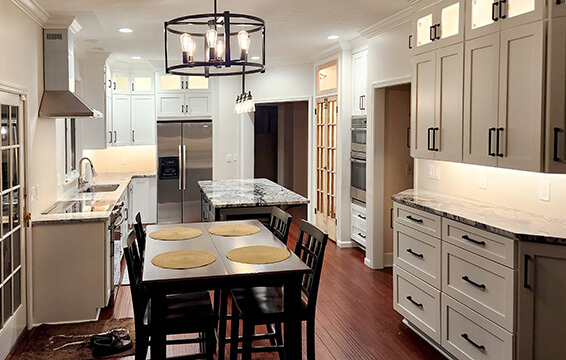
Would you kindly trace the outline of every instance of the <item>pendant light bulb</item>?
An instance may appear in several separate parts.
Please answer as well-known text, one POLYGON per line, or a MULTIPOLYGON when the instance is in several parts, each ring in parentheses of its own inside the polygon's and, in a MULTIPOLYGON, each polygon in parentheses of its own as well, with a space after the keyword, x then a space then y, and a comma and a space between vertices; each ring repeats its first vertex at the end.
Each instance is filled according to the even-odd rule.
POLYGON ((185 33, 180 38, 183 55, 183 62, 185 63, 194 61, 193 60, 194 52, 196 48, 196 44, 189 34, 185 33))
POLYGON ((238 42, 240 49, 240 56, 241 60, 247 60, 247 56, 250 46, 251 41, 250 40, 249 34, 244 30, 243 30, 238 33, 238 42))
POLYGON ((216 45, 216 58, 220 61, 222 61, 223 60, 225 48, 224 43, 223 41, 218 41, 216 45))
POLYGON ((216 47, 217 39, 217 32, 215 28, 210 28, 205 34, 206 39, 207 43, 210 48, 214 48, 216 47))

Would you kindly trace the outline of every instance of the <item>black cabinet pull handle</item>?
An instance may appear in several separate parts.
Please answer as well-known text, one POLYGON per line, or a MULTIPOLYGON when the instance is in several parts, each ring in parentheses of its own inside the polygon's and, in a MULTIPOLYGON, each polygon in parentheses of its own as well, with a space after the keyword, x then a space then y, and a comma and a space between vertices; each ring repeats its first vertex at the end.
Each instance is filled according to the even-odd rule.
POLYGON ((441 38, 441 26, 442 25, 438 24, 435 27, 435 38, 436 40, 440 40, 441 38))
POLYGON ((109 131, 109 144, 112 144, 113 140, 111 139, 113 138, 112 135, 112 131, 109 131))
POLYGON ((496 129, 494 128, 489 128, 488 135, 488 155, 494 157, 496 153, 492 152, 492 132, 495 132, 496 129))
POLYGON ((408 300, 416 306, 420 308, 423 308, 423 304, 421 303, 417 303, 417 302, 413 300, 411 296, 407 296, 406 299, 408 300))
POLYGON ((415 222, 419 223, 423 223, 423 220, 422 219, 418 219, 414 218, 410 215, 409 215, 407 216, 406 217, 406 218, 415 222))
POLYGON ((114 143, 116 143, 117 139, 117 132, 116 131, 112 131, 114 132, 114 143))
POLYGON ((431 147, 431 132, 435 131, 433 129, 435 128, 431 127, 429 129, 428 127, 427 142, 427 148, 429 151, 433 151, 433 147, 431 147))
POLYGON ((409 35, 409 49, 410 49, 414 48, 412 46, 412 39, 413 35, 409 35))
POLYGON ((410 249, 406 249, 407 252, 417 257, 422 259, 423 257, 424 259, 424 255, 422 254, 417 253, 413 251, 413 250, 409 248, 410 249))
POLYGON ((135 142, 135 130, 132 130, 132 142, 135 142))
POLYGON ((473 243, 481 246, 485 246, 486 245, 485 241, 478 241, 471 238, 467 235, 463 235, 462 237, 463 239, 473 243))
POLYGON ((357 216, 362 219, 365 220, 366 220, 366 217, 360 214, 357 215, 357 216))
POLYGON ((433 133, 433 138, 432 151, 438 152, 439 150, 439 149, 436 144, 436 132, 440 130, 439 129, 438 127, 434 127, 433 130, 432 135, 433 133))
POLYGON ((406 140, 406 144, 407 148, 411 149, 410 148, 410 129, 412 128, 408 127, 407 126, 406 140))
POLYGON ((391 208, 390 211, 390 228, 393 229, 393 210, 395 209, 391 208))
POLYGON ((363 237, 361 238, 366 239, 366 235, 361 234, 363 233, 358 232, 358 236, 363 237))
POLYGON ((134 83, 132 83, 131 87, 131 91, 134 92, 134 83))
MULTIPOLYGON (((558 136, 561 131, 562 133, 562 129, 556 127, 552 130, 554 131, 554 136, 553 155, 553 161, 559 162, 562 161, 558 155, 558 136)), ((557 0, 559 1, 561 0, 557 0)))
POLYGON ((500 134, 501 132, 501 137, 502 139, 503 135, 504 128, 501 127, 497 129, 496 146, 497 155, 498 157, 502 157, 505 155, 501 152, 500 151, 500 134))
POLYGON ((436 33, 436 27, 437 26, 434 25, 430 26, 430 28, 429 33, 430 31, 429 37, 431 41, 434 41, 436 37, 435 31, 436 33))
POLYGON ((471 344, 479 350, 484 351, 485 351, 485 346, 483 345, 479 345, 469 338, 469 336, 465 333, 460 335, 462 336, 461 337, 468 341, 471 344))
POLYGON ((462 279, 467 282, 483 290, 487 287, 483 284, 480 284, 475 282, 471 280, 470 280, 468 276, 463 276, 462 279))
POLYGON ((504 10, 505 10, 505 7, 503 5, 507 3, 507 0, 500 0, 499 5, 499 16, 501 19, 505 19, 507 17, 504 10))
POLYGON ((113 90, 116 90, 116 82, 113 82, 113 90))
POLYGON ((497 6, 498 8, 499 4, 498 2, 494 2, 492 5, 492 20, 494 21, 498 21, 498 16, 497 18, 498 12, 497 6))
POLYGON ((529 278, 528 273, 529 269, 529 265, 528 263, 531 258, 531 256, 527 254, 525 254, 524 257, 524 282, 523 284, 524 288, 530 289, 531 287, 529 284, 529 278))

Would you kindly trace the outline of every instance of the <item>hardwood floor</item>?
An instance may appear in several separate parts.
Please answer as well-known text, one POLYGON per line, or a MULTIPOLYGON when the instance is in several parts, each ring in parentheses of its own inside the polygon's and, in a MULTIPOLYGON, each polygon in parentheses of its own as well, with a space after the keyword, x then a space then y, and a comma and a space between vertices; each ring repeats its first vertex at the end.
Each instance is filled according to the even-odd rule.
MULTIPOLYGON (((334 242, 328 242, 322 273, 318 299, 316 321, 316 351, 318 360, 392 360, 446 359, 402 323, 402 317, 392 309, 392 275, 391 268, 383 270, 372 270, 363 265, 364 253, 361 249, 339 249, 334 242)), ((133 316, 129 287, 123 287, 119 293, 114 307, 103 311, 101 315, 102 319, 129 317, 133 316)), ((294 208, 289 211, 294 215, 289 241, 289 248, 294 249, 298 232, 299 219, 306 217, 306 208, 294 208)), ((255 354, 253 358, 265 360, 278 358, 277 354, 255 354)), ((186 353, 188 349, 179 348, 168 351, 169 355, 186 353)), ((134 356, 117 358, 118 359, 134 360, 134 356)), ((306 346, 303 346, 303 358, 306 358, 306 346)), ((17 359, 16 352, 11 359, 17 359)))

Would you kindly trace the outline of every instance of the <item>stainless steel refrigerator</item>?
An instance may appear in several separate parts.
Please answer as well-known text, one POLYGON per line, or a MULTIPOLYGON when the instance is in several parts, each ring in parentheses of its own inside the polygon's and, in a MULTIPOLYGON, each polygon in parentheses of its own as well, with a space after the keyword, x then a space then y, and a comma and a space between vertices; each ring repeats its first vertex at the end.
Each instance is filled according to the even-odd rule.
POLYGON ((157 123, 158 180, 157 187, 157 218, 158 224, 189 222, 200 222, 201 216, 201 205, 200 189, 197 182, 201 180, 212 180, 212 121, 208 121, 163 121, 157 123))

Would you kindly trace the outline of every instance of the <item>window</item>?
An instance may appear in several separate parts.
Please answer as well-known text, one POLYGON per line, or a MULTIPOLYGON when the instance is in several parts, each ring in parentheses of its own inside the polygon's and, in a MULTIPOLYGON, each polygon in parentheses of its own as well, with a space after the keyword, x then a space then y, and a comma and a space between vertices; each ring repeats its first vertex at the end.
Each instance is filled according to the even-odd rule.
POLYGON ((77 168, 76 149, 76 120, 73 118, 69 119, 65 119, 65 177, 68 178, 75 172, 77 168))

